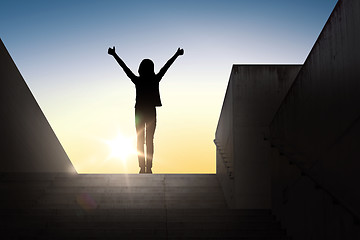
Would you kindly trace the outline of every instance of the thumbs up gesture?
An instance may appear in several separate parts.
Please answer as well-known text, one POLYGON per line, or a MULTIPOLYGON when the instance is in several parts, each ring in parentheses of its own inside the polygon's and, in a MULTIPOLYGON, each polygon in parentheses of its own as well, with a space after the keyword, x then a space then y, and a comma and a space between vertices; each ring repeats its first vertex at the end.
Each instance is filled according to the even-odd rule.
POLYGON ((176 53, 178 56, 179 54, 179 56, 184 54, 184 50, 180 48, 179 47, 176 53))
POLYGON ((108 48, 108 54, 114 56, 115 54, 115 46, 112 48, 108 48))

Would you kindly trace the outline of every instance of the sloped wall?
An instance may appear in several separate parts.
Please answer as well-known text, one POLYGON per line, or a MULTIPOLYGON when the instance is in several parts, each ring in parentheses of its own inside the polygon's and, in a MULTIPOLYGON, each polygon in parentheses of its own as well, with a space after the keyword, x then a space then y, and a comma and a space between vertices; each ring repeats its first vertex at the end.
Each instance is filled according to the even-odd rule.
POLYGON ((0 41, 0 172, 76 172, 73 166, 57 138, 20 73, 1 40, 0 41))

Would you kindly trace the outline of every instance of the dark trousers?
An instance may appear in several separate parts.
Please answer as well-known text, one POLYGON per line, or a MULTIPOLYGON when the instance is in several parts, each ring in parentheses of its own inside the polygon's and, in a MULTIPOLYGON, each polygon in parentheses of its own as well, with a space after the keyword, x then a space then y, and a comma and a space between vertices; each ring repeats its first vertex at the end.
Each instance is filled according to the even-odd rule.
POLYGON ((153 139, 156 126, 156 107, 148 107, 146 108, 135 108, 135 123, 137 134, 137 149, 138 153, 139 167, 143 168, 146 165, 146 167, 151 168, 152 164, 154 149, 153 139), (146 155, 145 157, 144 144, 146 147, 146 155), (146 159, 146 163, 145 162, 146 159))

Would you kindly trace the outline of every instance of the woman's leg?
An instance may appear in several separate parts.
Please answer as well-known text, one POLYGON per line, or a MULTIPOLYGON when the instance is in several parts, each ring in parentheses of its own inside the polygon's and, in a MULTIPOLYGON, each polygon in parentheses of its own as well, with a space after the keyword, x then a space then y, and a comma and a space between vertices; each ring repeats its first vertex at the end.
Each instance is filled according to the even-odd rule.
POLYGON ((156 109, 154 108, 152 109, 150 109, 148 115, 149 113, 146 123, 146 172, 148 173, 152 173, 152 169, 151 171, 152 166, 154 149, 153 138, 154 140, 154 135, 156 127, 156 109))
POLYGON ((144 115, 141 110, 137 109, 135 109, 135 124, 137 135, 137 151, 140 170, 140 173, 145 173, 145 160, 144 149, 145 131, 145 126, 144 115))

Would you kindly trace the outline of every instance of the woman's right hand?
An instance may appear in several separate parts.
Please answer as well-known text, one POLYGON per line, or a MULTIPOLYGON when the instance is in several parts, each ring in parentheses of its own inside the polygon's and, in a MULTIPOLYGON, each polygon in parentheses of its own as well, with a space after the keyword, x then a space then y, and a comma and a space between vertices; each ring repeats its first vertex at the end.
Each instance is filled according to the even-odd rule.
POLYGON ((176 53, 178 56, 179 54, 179 56, 184 54, 184 50, 179 48, 178 49, 176 53))

